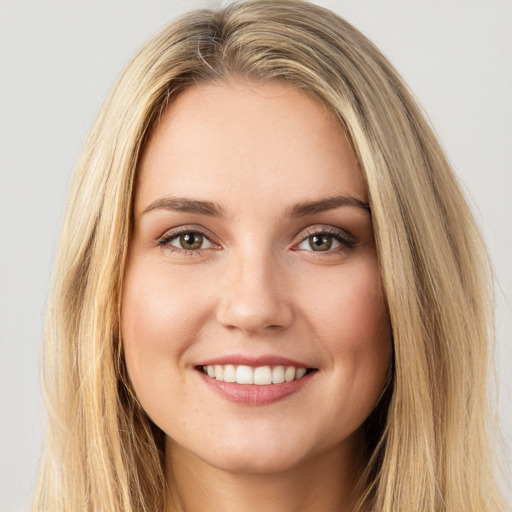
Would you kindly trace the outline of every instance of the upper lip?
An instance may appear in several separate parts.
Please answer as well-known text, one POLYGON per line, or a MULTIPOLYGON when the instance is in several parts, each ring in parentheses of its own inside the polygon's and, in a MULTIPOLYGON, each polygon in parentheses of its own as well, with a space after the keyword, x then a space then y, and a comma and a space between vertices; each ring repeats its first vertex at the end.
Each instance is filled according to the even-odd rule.
POLYGON ((195 366, 225 365, 229 364, 238 365, 244 365, 253 367, 270 366, 292 366, 296 368, 315 368, 312 365, 285 357, 273 355, 247 356, 249 355, 236 354, 217 357, 200 361, 195 366))

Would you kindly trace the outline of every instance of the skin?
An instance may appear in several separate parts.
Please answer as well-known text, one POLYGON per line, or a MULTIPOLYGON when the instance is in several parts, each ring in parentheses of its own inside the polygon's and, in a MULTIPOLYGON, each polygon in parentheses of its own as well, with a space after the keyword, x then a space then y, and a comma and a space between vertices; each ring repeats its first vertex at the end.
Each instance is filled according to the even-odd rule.
POLYGON ((183 92, 169 105, 144 149, 135 198, 134 227, 124 285, 122 308, 122 332, 128 373, 140 402, 152 420, 166 433, 166 473, 174 499, 167 510, 204 511, 344 511, 353 507, 352 490, 363 466, 359 428, 380 398, 391 353, 389 320, 381 287, 370 212, 354 203, 298 216, 288 215, 294 205, 343 195, 366 203, 366 188, 356 158, 340 124, 318 100, 286 84, 234 82, 194 85, 183 92), (271 354, 300 361, 317 370, 298 392, 268 405, 249 405, 232 402, 212 390, 195 366, 201 361, 222 356, 271 354), (161 206, 168 197, 214 202, 222 211, 218 217, 199 212, 175 211, 161 206), (185 251, 175 228, 181 227, 204 234, 197 250, 185 251), (313 250, 310 235, 326 231, 324 250, 313 250))

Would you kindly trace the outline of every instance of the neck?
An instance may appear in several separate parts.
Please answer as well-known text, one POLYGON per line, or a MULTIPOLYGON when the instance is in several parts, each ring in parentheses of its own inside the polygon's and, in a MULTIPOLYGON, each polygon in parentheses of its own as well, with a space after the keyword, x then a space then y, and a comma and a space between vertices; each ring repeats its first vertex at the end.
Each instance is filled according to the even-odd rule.
POLYGON ((307 460, 295 467, 275 473, 234 473, 211 465, 167 438, 166 443, 166 473, 169 486, 168 506, 166 512, 203 512, 211 510, 218 512, 254 512, 264 510, 268 512, 330 512, 334 510, 338 512, 349 512, 353 510, 359 496, 355 490, 361 473, 361 459, 355 443, 350 443, 350 449, 345 445, 307 460))

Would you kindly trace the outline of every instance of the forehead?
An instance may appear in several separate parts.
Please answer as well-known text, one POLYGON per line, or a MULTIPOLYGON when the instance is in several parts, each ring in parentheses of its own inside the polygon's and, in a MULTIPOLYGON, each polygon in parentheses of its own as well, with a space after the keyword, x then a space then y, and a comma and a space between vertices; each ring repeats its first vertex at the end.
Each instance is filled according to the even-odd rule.
POLYGON ((340 193, 349 194, 364 200, 366 196, 364 181, 354 153, 341 125, 332 112, 314 97, 289 85, 277 82, 258 84, 247 82, 193 85, 176 97, 167 108, 147 143, 140 163, 136 207, 140 211, 159 196, 168 195, 201 199, 245 204, 253 199, 256 206, 263 201, 286 204, 340 193))

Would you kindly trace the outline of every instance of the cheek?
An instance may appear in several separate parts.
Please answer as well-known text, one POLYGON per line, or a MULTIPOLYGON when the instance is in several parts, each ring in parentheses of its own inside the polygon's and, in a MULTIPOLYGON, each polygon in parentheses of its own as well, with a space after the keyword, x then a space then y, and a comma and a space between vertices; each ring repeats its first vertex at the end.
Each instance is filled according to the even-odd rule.
POLYGON ((322 333, 321 338, 327 341, 333 350, 346 350, 350 352, 356 352, 379 348, 382 344, 386 348, 390 339, 390 323, 384 296, 381 285, 377 264, 372 260, 364 261, 359 265, 351 267, 344 272, 338 272, 324 280, 324 285, 315 289, 313 282, 306 282, 302 292, 304 297, 308 297, 302 308, 317 331, 322 333))
POLYGON ((202 312, 208 299, 200 297, 197 292, 196 280, 189 275, 184 279, 185 273, 173 273, 164 265, 150 262, 138 261, 128 267, 124 281, 122 307, 122 326, 123 338, 128 345, 135 344, 143 348, 152 347, 168 351, 180 350, 184 342, 196 333, 201 324, 202 312))
POLYGON ((123 346, 128 373, 136 393, 144 407, 151 410, 154 400, 163 394, 173 394, 184 379, 184 372, 181 363, 183 356, 196 337, 202 324, 199 311, 197 294, 192 286, 177 282, 176 277, 160 265, 139 260, 128 266, 124 280, 121 319, 123 346))
POLYGON ((391 359, 392 347, 391 327, 384 296, 380 283, 378 268, 376 262, 371 261, 352 267, 344 273, 340 272, 328 280, 320 293, 309 294, 308 305, 304 304, 302 308, 315 335, 319 350, 323 352, 335 384, 330 390, 333 403, 338 403, 340 410, 352 410, 361 423, 372 409, 381 394, 391 359), (338 400, 339 395, 343 397, 342 401, 338 400))

